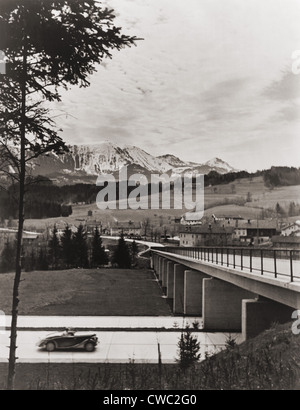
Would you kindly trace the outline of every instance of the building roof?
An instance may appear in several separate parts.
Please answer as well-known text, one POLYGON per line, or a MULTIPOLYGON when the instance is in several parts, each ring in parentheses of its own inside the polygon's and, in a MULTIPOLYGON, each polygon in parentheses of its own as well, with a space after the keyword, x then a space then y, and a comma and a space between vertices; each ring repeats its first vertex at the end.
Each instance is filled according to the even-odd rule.
POLYGON ((199 211, 201 212, 188 212, 184 214, 182 218, 186 221, 199 221, 200 224, 200 222, 203 217, 203 211, 199 211))
POLYGON ((218 215, 214 214, 211 216, 215 219, 236 220, 243 220, 243 217, 242 219, 241 215, 228 215, 222 214, 224 215, 218 215))
POLYGON ((300 228, 300 220, 298 220, 294 222, 289 224, 282 228, 282 230, 285 230, 290 228, 296 226, 300 228))
POLYGON ((206 225, 196 226, 185 226, 187 227, 181 229, 180 233, 209 234, 232 234, 234 231, 234 227, 230 226, 225 226, 217 224, 213 224, 209 225, 210 224, 204 224, 206 225))
POLYGON ((114 229, 120 229, 118 230, 127 229, 141 229, 141 224, 136 222, 129 221, 127 222, 114 222, 111 224, 111 228, 114 229))
POLYGON ((279 236, 273 236, 272 238, 272 242, 275 243, 291 243, 295 244, 296 243, 300 244, 300 237, 290 236, 283 236, 277 235, 279 236))
POLYGON ((279 230, 278 225, 276 220, 234 220, 236 221, 231 220, 233 221, 228 221, 228 226, 231 226, 235 228, 242 229, 268 229, 272 230, 276 229, 279 230))

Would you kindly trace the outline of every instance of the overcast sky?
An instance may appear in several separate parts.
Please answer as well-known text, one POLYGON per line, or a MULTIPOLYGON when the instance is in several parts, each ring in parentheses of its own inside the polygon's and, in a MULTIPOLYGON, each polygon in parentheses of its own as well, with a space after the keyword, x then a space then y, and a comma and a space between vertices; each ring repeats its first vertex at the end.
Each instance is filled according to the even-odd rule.
POLYGON ((153 155, 174 154, 184 160, 203 162, 217 156, 239 169, 257 170, 276 165, 300 166, 300 76, 292 73, 292 53, 300 48, 300 0, 106 0, 105 3, 117 13, 116 24, 123 27, 124 33, 144 38, 137 46, 114 53, 114 58, 105 62, 91 79, 91 87, 87 89, 74 89, 63 95, 63 102, 59 108, 70 114, 59 118, 59 126, 64 128, 63 138, 70 144, 95 144, 108 140, 121 145, 137 145, 153 155))

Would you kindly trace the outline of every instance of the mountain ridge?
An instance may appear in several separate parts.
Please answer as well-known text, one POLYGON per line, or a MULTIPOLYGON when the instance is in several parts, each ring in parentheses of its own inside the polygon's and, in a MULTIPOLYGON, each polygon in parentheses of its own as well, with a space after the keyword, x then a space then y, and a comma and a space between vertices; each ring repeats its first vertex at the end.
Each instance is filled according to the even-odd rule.
POLYGON ((74 176, 96 176, 100 174, 116 174, 119 170, 125 166, 131 166, 147 173, 157 173, 162 174, 166 173, 177 176, 189 174, 203 173, 206 174, 213 171, 223 174, 237 171, 226 162, 218 158, 214 158, 203 164, 199 163, 184 161, 172 154, 168 154, 157 156, 152 155, 137 146, 129 145, 120 146, 110 142, 105 142, 98 144, 69 145, 70 151, 59 156, 51 153, 46 157, 44 156, 33 161, 31 165, 33 174, 54 177, 59 175, 74 176))

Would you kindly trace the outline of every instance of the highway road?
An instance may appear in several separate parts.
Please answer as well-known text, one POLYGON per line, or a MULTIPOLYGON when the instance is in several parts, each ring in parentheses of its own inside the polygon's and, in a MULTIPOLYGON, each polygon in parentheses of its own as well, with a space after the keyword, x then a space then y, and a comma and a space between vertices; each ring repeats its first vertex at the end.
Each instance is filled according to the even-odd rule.
MULTIPOLYGON (((153 242, 144 240, 132 239, 124 237, 125 241, 130 243, 135 242, 139 244, 147 246, 149 248, 155 247, 156 248, 162 248, 166 247, 162 244, 157 242, 153 242)), ((110 236, 102 235, 101 238, 103 239, 116 240, 116 241, 120 239, 120 236, 110 236)))
MULTIPOLYGON (((116 329, 121 330, 134 330, 138 331, 145 330, 173 330, 177 328, 179 330, 184 329, 187 325, 192 328, 194 323, 197 322, 199 329, 203 329, 203 323, 202 319, 198 317, 152 316, 33 316, 24 316, 20 315, 18 318, 18 328, 21 330, 44 330, 49 329, 54 331, 57 329, 71 327, 78 330, 105 330, 112 331, 116 329)), ((11 321, 11 315, 5 315, 3 311, 0 317, 0 334, 3 329, 10 327, 11 321)))
MULTIPOLYGON (((158 342, 160 346, 162 361, 164 363, 174 363, 177 356, 177 344, 181 334, 179 331, 165 332, 149 331, 145 332, 141 331, 118 331, 90 332, 96 333, 100 342, 95 351, 90 353, 82 351, 57 351, 49 353, 38 348, 35 344, 41 339, 48 335, 49 331, 24 330, 18 332, 17 349, 18 362, 29 363, 41 363, 45 362, 60 363, 72 363, 76 362, 93 363, 126 363, 134 359, 136 363, 158 363, 158 342)), ((224 348, 226 340, 230 334, 198 332, 193 334, 197 336, 201 349, 201 356, 204 360, 205 352, 214 353, 224 348)), ((9 331, 5 330, 0 335, 0 362, 8 362, 9 331)), ((241 335, 237 335, 237 342, 241 342, 241 335)))

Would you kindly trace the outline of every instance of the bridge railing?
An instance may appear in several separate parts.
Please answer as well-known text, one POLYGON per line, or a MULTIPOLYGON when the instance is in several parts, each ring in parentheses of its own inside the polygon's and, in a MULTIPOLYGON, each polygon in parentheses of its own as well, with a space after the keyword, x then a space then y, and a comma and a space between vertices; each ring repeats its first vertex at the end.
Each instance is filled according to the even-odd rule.
POLYGON ((166 247, 158 250, 206 262, 214 263, 221 266, 251 272, 255 272, 264 275, 272 276, 276 278, 281 277, 287 277, 292 283, 295 279, 300 280, 300 250, 290 249, 268 249, 249 247, 246 248, 242 247, 235 248, 231 247, 166 247))

